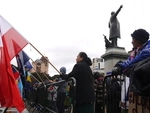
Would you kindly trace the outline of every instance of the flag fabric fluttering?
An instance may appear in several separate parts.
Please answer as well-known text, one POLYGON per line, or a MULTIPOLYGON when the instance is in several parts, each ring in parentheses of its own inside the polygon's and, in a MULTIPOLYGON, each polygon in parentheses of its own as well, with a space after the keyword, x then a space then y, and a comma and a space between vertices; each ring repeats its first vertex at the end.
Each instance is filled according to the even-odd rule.
POLYGON ((17 86, 18 86, 21 97, 23 97, 23 86, 19 72, 18 68, 16 66, 12 65, 12 68, 13 72, 16 82, 17 86))
POLYGON ((29 61, 27 62, 26 62, 24 66, 26 70, 26 71, 30 71, 33 67, 29 61))
POLYGON ((14 65, 10 65, 12 66, 13 73, 15 78, 15 80, 19 78, 19 72, 14 65))
POLYGON ((31 73, 28 71, 26 71, 27 77, 26 78, 26 82, 25 95, 24 93, 25 98, 29 98, 26 96, 33 91, 33 89, 31 77, 31 73))
POLYGON ((21 86, 22 90, 20 90, 21 92, 22 98, 25 98, 23 99, 27 98, 27 93, 30 88, 29 87, 31 83, 31 80, 29 74, 28 76, 28 72, 31 68, 32 70, 32 66, 30 62, 29 61, 30 59, 28 55, 23 51, 23 50, 19 52, 16 56, 16 58, 17 62, 20 75, 20 81, 22 84, 21 83, 22 87, 21 86))
POLYGON ((33 82, 31 80, 31 76, 30 72, 27 72, 27 73, 26 81, 33 82))
POLYGON ((29 57, 23 50, 19 52, 16 56, 16 58, 18 66, 21 79, 24 89, 26 86, 26 78, 27 76, 25 71, 27 71, 25 69, 26 67, 30 70, 32 67, 29 61, 30 58, 29 57))
POLYGON ((22 66, 26 65, 27 61, 28 62, 30 58, 23 50, 19 52, 18 55, 21 61, 22 66))
POLYGON ((20 95, 17 85, 15 81, 15 78, 13 74, 12 68, 10 63, 13 58, 29 43, 22 35, 17 32, 14 27, 7 22, 1 15, 0 17, 0 102, 2 107, 13 107, 17 108, 17 109, 20 113, 26 110, 25 107, 23 100, 20 95))
POLYGON ((23 86, 20 76, 18 79, 18 85, 17 83, 21 97, 23 98, 23 86))
POLYGON ((31 73, 29 71, 33 68, 30 62, 28 62, 30 61, 26 62, 25 67, 26 79, 27 80, 25 81, 32 82, 31 79, 31 73))

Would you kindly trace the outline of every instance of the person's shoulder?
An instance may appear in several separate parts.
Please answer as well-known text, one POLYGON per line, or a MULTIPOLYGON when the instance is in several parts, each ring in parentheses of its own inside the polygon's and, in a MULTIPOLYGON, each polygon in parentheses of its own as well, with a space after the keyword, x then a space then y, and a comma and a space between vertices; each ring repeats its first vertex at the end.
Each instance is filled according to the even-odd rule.
POLYGON ((79 62, 78 66, 82 67, 89 66, 86 62, 82 61, 84 62, 79 62))
POLYGON ((79 66, 84 64, 84 62, 79 62, 75 64, 75 66, 79 66))
POLYGON ((146 44, 147 45, 149 45, 150 47, 150 40, 148 40, 146 44))
POLYGON ((143 49, 147 49, 150 48, 150 40, 149 40, 143 45, 143 49))
POLYGON ((84 67, 84 63, 83 62, 79 62, 74 65, 74 69, 82 69, 80 68, 84 67))
POLYGON ((80 67, 81 63, 76 63, 74 66, 74 68, 76 68, 80 67))

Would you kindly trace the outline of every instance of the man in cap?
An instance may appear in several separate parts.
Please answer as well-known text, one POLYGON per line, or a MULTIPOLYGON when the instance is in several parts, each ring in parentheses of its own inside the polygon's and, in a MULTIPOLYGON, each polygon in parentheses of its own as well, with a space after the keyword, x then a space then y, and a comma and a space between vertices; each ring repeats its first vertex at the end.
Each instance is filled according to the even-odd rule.
MULTIPOLYGON (((66 80, 65 82, 57 84, 55 85, 58 86, 57 91, 57 107, 58 113, 64 113, 65 109, 64 103, 66 96, 66 94, 67 90, 66 90, 68 83, 66 80)), ((65 67, 61 67, 60 70, 60 71, 62 74, 66 74, 66 68, 65 67)), ((63 79, 60 77, 59 80, 60 81, 63 79)))
POLYGON ((120 63, 117 65, 117 69, 116 67, 112 70, 112 74, 115 74, 113 75, 124 72, 127 69, 134 65, 134 64, 147 58, 150 57, 150 41, 148 40, 149 38, 149 33, 144 29, 139 29, 135 30, 131 35, 132 39, 133 50, 132 48, 131 55, 128 57, 129 58, 122 63, 120 63))

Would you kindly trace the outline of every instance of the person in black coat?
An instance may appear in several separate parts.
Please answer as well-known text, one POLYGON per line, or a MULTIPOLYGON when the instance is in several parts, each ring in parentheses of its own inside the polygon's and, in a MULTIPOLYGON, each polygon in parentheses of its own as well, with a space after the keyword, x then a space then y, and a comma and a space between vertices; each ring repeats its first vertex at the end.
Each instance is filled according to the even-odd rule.
POLYGON ((69 74, 63 74, 61 75, 62 79, 68 80, 70 77, 74 77, 76 80, 76 103, 75 112, 78 113, 94 113, 94 106, 95 96, 93 80, 94 80, 93 75, 91 70, 90 65, 92 65, 91 59, 89 58, 85 52, 80 52, 77 57, 76 62, 77 62, 74 66, 72 70, 69 74))

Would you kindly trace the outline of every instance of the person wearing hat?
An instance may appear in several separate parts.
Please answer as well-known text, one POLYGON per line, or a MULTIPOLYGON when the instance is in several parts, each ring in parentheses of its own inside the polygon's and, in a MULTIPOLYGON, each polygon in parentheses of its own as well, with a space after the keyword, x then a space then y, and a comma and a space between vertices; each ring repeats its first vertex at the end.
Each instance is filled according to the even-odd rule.
MULTIPOLYGON (((64 113, 65 109, 64 100, 65 102, 66 94, 67 90, 66 90, 68 83, 69 82, 65 81, 63 82, 55 85, 58 86, 57 91, 57 102, 56 102, 58 113, 64 113)), ((60 71, 62 74, 66 74, 66 68, 64 67, 62 67, 61 66, 60 71)), ((58 81, 61 81, 63 79, 60 77, 59 76, 58 81)))
POLYGON ((139 29, 135 30, 131 35, 132 39, 132 42, 133 48, 129 57, 128 58, 128 59, 121 63, 119 63, 117 67, 116 67, 112 70, 112 74, 116 75, 114 74, 125 72, 125 70, 126 70, 134 65, 134 64, 147 58, 150 57, 150 48, 149 33, 144 29, 139 29))
MULTIPOLYGON (((141 63, 139 62, 143 61, 149 57, 150 57, 150 48, 149 33, 144 29, 139 29, 135 30, 131 35, 132 39, 132 41, 133 48, 130 55, 127 60, 123 61, 122 63, 118 63, 116 67, 112 69, 112 75, 121 75, 122 73, 126 75, 126 76, 130 78, 129 85, 130 83, 129 91, 128 93, 133 91, 133 90, 132 86, 134 85, 133 80, 132 74, 134 73, 133 70, 134 72, 134 67, 136 67, 136 64, 141 63)), ((121 105, 121 107, 126 108, 128 107, 126 106, 127 107, 123 106, 126 105, 124 100, 123 102, 122 100, 121 105)), ((133 87, 137 90, 135 91, 139 91, 137 87, 133 87)), ((130 99, 129 98, 129 96, 125 97, 127 98, 126 100, 130 99)), ((142 74, 141 77, 142 79, 142 74)), ((135 77, 134 79, 136 79, 135 77)))

